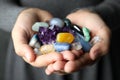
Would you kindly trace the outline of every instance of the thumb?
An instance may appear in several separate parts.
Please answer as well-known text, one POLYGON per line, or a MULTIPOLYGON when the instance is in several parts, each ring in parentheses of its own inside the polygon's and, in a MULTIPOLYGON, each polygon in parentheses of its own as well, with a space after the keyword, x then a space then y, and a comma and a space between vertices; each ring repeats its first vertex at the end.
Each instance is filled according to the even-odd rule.
POLYGON ((31 61, 30 62, 35 60, 35 55, 33 50, 28 44, 28 37, 26 33, 24 32, 26 31, 20 30, 15 30, 15 27, 12 32, 12 36, 13 42, 15 49, 16 54, 22 57, 27 58, 25 59, 29 61, 27 62, 31 61))
POLYGON ((97 59, 103 55, 103 50, 101 49, 103 49, 100 42, 96 43, 91 49, 90 52, 90 56, 92 60, 96 60, 97 59))

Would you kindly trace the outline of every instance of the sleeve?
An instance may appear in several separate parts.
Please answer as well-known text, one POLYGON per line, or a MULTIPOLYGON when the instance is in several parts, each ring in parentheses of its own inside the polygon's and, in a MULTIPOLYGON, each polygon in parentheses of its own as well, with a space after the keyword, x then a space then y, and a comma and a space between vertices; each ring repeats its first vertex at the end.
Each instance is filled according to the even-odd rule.
POLYGON ((6 31, 10 31, 9 32, 11 31, 13 27, 15 22, 18 15, 25 7, 23 7, 18 4, 15 4, 17 3, 13 0, 0 0, 0 28, 6 31))
POLYGON ((101 16, 101 17, 106 23, 112 31, 120 29, 120 25, 119 21, 120 17, 120 0, 104 0, 102 3, 92 8, 92 10, 101 16))

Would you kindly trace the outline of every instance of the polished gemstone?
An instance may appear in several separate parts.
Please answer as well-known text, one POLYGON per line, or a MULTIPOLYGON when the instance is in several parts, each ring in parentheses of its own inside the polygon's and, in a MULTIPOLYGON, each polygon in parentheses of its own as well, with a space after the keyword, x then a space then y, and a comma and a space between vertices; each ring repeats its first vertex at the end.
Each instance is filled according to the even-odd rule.
POLYGON ((31 39, 30 38, 29 45, 32 47, 34 47, 37 42, 38 42, 38 38, 37 34, 34 34, 31 39))
POLYGON ((71 44, 72 48, 72 49, 77 50, 83 49, 82 48, 82 46, 80 42, 74 42, 71 44))
POLYGON ((34 50, 35 54, 40 55, 41 55, 40 50, 38 48, 34 48, 34 50))
POLYGON ((68 43, 72 43, 74 39, 74 36, 70 33, 58 33, 56 39, 57 42, 68 43))
POLYGON ((42 54, 47 54, 53 52, 55 52, 55 49, 53 45, 51 44, 47 44, 49 45, 44 45, 39 48, 41 49, 39 49, 42 54))
POLYGON ((88 28, 84 27, 83 26, 82 30, 86 41, 90 41, 90 32, 88 28))
POLYGON ((50 26, 57 26, 61 28, 64 27, 64 23, 62 19, 58 18, 52 18, 49 22, 50 26))
POLYGON ((40 48, 40 46, 41 46, 39 42, 37 41, 34 45, 35 48, 40 48))
POLYGON ((66 18, 62 20, 64 21, 66 27, 70 27, 72 25, 70 20, 66 18))
POLYGON ((76 33, 76 37, 78 40, 78 42, 79 40, 82 46, 82 50, 86 52, 89 52, 92 46, 89 42, 85 41, 84 37, 80 34, 78 33, 76 33))
POLYGON ((56 43, 58 42, 54 43, 54 47, 57 52, 60 52, 66 50, 70 50, 71 46, 69 43, 56 43))
POLYGON ((48 23, 44 22, 36 22, 34 25, 33 23, 32 30, 38 32, 39 31, 39 27, 44 27, 48 28, 49 27, 48 23))
POLYGON ((75 30, 77 32, 82 35, 83 35, 83 31, 82 30, 79 26, 74 24, 75 25, 71 26, 71 29, 75 30))

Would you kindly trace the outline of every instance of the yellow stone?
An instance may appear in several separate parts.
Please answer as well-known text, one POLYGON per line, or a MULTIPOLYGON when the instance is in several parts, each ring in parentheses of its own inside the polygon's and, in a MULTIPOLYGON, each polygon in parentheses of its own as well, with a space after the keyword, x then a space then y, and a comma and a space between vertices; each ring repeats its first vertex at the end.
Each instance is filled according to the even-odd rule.
POLYGON ((53 52, 55 52, 55 49, 53 45, 51 44, 47 44, 49 45, 44 45, 39 48, 41 49, 39 49, 42 54, 47 54, 53 52))
POLYGON ((58 33, 56 39, 57 42, 70 43, 72 43, 74 39, 74 38, 73 34, 69 33, 58 33))

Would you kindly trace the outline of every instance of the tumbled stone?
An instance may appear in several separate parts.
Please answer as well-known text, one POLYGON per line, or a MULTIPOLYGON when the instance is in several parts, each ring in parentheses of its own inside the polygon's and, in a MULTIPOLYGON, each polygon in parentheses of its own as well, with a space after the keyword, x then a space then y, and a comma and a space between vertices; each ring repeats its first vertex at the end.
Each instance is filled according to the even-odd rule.
POLYGON ((49 27, 48 23, 44 22, 35 22, 37 23, 33 24, 32 29, 33 31, 38 32, 39 31, 39 27, 44 27, 48 28, 49 27))
POLYGON ((71 29, 75 30, 77 32, 82 35, 83 35, 83 31, 82 30, 79 26, 74 24, 75 25, 71 26, 71 29))
POLYGON ((34 34, 30 40, 29 45, 32 47, 34 47, 36 43, 37 41, 38 43, 38 38, 37 34, 34 34))
POLYGON ((71 44, 72 48, 72 49, 77 50, 83 49, 82 48, 82 46, 80 42, 75 42, 71 44))
POLYGON ((91 40, 90 39, 90 32, 88 28, 84 27, 82 29, 86 42, 87 41, 91 40))
POLYGON ((90 42, 92 45, 96 44, 96 43, 101 41, 102 39, 98 36, 94 36, 90 42))
POLYGON ((71 46, 69 43, 56 43, 58 42, 54 43, 54 45, 55 51, 60 52, 66 50, 70 50, 71 46))
POLYGON ((51 44, 46 45, 48 44, 41 46, 39 50, 40 50, 41 54, 47 54, 53 52, 55 52, 55 49, 53 45, 51 44))
POLYGON ((36 48, 40 48, 40 46, 41 46, 39 42, 37 41, 34 46, 36 48))
POLYGON ((72 26, 71 21, 68 19, 67 18, 63 19, 64 22, 66 27, 68 27, 72 26))
POLYGON ((64 27, 64 24, 63 20, 62 20, 59 18, 52 18, 49 22, 50 26, 57 26, 61 28, 64 27))
POLYGON ((74 36, 70 33, 58 33, 56 39, 57 42, 66 43, 72 43, 74 39, 74 36))
POLYGON ((34 48, 34 50, 35 54, 40 55, 41 55, 41 54, 38 48, 34 48))
POLYGON ((76 37, 78 40, 78 42, 79 40, 82 46, 82 50, 86 52, 89 52, 92 46, 89 42, 87 42, 81 34, 77 33, 76 32, 76 37))

